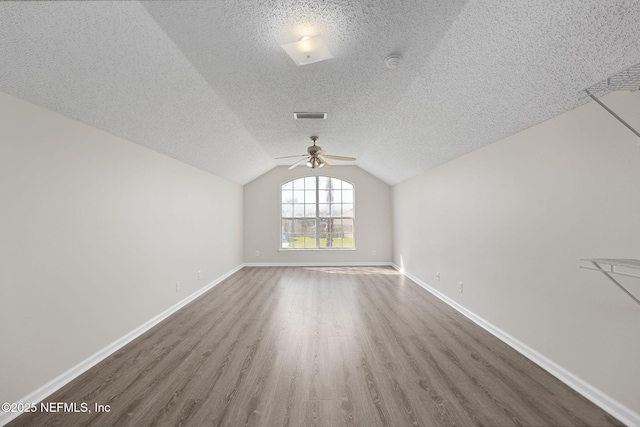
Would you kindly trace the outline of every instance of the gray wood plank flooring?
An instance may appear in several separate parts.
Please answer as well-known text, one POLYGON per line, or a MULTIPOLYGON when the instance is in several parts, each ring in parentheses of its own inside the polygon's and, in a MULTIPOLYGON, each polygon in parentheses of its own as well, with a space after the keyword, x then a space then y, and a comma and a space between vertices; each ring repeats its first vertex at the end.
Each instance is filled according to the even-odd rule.
POLYGON ((92 410, 95 403, 111 406, 109 413, 37 413, 20 415, 9 426, 330 426, 593 426, 621 425, 618 421, 390 267, 246 267, 47 398, 47 402, 86 402, 92 410))

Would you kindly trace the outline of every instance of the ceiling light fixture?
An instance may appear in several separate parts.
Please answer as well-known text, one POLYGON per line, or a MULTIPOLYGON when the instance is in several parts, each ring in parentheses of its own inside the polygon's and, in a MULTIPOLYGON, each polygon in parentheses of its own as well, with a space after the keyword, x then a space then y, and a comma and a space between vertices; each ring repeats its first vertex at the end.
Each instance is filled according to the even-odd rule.
POLYGON ((297 42, 285 44, 281 45, 281 46, 285 51, 298 66, 305 65, 325 60, 334 58, 322 39, 319 34, 315 36, 306 36, 297 42))

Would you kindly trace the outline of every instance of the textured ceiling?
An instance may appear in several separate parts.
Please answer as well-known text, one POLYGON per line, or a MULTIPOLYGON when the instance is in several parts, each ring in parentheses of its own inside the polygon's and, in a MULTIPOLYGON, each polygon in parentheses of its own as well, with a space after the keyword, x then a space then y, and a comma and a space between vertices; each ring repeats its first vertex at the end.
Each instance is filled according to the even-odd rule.
POLYGON ((640 61, 640 2, 608 0, 464 1, 307 0, 238 0, 234 1, 82 2, 0 2, 0 89, 238 183, 245 184, 278 164, 292 163, 291 159, 276 161, 275 157, 305 153, 311 134, 320 135, 319 143, 328 153, 358 157, 356 164, 391 185, 587 102, 583 89, 640 61), (298 68, 278 45, 320 33, 335 58, 298 68), (329 117, 323 121, 293 121, 294 111, 327 111, 329 117), (404 57, 401 67, 391 70, 384 67, 384 58, 394 52, 404 57))

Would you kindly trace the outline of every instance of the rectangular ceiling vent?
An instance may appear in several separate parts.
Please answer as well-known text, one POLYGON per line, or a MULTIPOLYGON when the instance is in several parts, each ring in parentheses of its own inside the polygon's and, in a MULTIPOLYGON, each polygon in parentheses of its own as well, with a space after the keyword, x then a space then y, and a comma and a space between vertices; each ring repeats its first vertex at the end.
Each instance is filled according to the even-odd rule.
POLYGON ((297 119, 326 119, 328 113, 324 112, 294 112, 294 118, 297 119))

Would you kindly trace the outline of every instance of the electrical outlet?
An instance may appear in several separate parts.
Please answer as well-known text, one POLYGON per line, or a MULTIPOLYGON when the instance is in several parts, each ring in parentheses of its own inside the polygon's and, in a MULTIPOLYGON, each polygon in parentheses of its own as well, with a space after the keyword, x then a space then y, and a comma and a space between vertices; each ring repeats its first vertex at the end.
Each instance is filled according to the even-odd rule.
POLYGON ((198 274, 198 279, 201 279, 201 273, 202 273, 199 269, 198 274))
POLYGON ((440 281, 440 274, 438 271, 436 274, 437 281, 440 281))
POLYGON ((259 251, 255 251, 255 256, 258 257, 259 257, 260 253, 259 251))
POLYGON ((460 281, 459 284, 459 292, 462 293, 463 293, 463 282, 460 281))
POLYGON ((180 290, 181 285, 180 281, 177 281, 176 284, 176 292, 180 290))
POLYGON ((376 250, 372 250, 372 256, 376 256, 377 252, 376 250))

